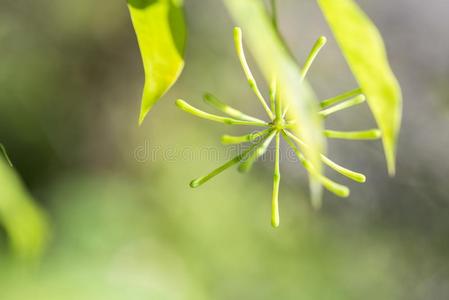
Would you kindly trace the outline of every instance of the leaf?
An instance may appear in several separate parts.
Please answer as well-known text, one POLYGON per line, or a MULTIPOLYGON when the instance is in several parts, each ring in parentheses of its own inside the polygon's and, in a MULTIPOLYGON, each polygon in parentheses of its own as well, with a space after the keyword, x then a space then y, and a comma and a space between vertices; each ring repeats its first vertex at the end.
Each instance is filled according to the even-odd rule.
POLYGON ((47 221, 42 211, 37 207, 32 198, 25 189, 21 181, 14 170, 5 160, 0 158, 0 181, 1 185, 0 192, 0 224, 3 225, 9 238, 11 246, 15 254, 19 257, 28 259, 37 258, 42 252, 47 241, 48 235, 48 226, 47 221))
POLYGON ((390 175, 394 175, 395 171, 396 144, 401 122, 402 104, 402 99, 400 87, 389 65, 382 37, 373 23, 353 0, 317 0, 353 73, 359 83, 371 109, 378 125, 382 132, 384 149, 388 168, 390 175))
POLYGON ((128 0, 128 6, 140 49, 145 73, 145 82, 143 92, 139 122, 140 125, 152 107, 176 81, 182 71, 184 64, 184 52, 186 36, 185 22, 182 7, 182 1, 178 0, 128 0))
MULTIPOLYGON (((318 116, 319 107, 314 94, 307 81, 302 80, 300 73, 300 69, 293 58, 290 54, 282 40, 273 26, 272 21, 268 15, 264 6, 263 1, 255 0, 225 0, 226 5, 231 14, 242 29, 244 42, 246 42, 261 70, 265 78, 266 82, 271 82, 275 76, 277 78, 279 94, 282 100, 283 104, 289 104, 292 109, 288 110, 294 114, 293 118, 297 120, 297 125, 294 131, 303 138, 310 147, 306 149, 302 149, 306 157, 314 166, 319 174, 321 170, 320 152, 324 152, 325 145, 322 130, 322 120, 318 116)), ((321 194, 316 189, 312 190, 318 194, 321 194)))

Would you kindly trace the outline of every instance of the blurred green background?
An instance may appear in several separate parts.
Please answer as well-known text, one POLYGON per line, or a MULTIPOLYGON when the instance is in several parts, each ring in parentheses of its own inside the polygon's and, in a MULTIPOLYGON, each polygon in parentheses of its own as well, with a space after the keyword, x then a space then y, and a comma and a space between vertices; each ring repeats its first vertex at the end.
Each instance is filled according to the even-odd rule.
MULTIPOLYGON (((137 123, 143 77, 140 56, 125 1, 52 1, 0 0, 0 137, 25 185, 48 218, 51 233, 41 261, 20 258, 11 249, 6 228, 0 227, 0 300, 43 299, 445 299, 449 297, 449 133, 449 32, 449 3, 445 0, 358 1, 379 27, 384 36, 392 65, 402 85, 404 96, 404 117, 399 146, 397 176, 392 179, 387 177, 381 143, 329 141, 329 154, 336 162, 368 174, 367 184, 358 185, 332 175, 350 186, 353 194, 347 199, 339 199, 326 192, 323 210, 316 212, 310 207, 305 173, 298 163, 285 158, 281 166, 281 227, 275 231, 270 225, 272 166, 270 159, 258 164, 249 175, 243 176, 234 171, 227 172, 199 189, 190 190, 188 182, 223 162, 236 150, 220 146, 219 137, 222 133, 238 134, 243 132, 194 118, 176 109, 173 101, 180 96, 201 107, 201 93, 209 91, 237 107, 262 116, 262 112, 248 87, 233 51, 232 22, 221 1, 185 0, 189 35, 185 70, 174 88, 157 104, 141 128, 137 123)), ((309 78, 319 97, 324 98, 357 87, 314 1, 283 0, 279 2, 280 27, 298 60, 302 62, 316 38, 323 34, 331 39, 310 72, 309 78)), ((369 128, 375 124, 366 105, 336 115, 325 125, 333 129, 369 128)))

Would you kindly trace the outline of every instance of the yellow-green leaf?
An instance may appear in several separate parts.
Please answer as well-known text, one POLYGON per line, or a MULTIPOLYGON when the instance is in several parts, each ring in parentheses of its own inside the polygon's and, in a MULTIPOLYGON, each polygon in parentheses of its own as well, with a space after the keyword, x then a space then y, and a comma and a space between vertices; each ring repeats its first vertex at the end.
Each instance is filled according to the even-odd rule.
POLYGON ((15 254, 19 257, 29 259, 38 257, 41 253, 47 241, 48 235, 48 224, 43 212, 39 209, 32 198, 26 190, 13 168, 2 158, 0 158, 0 225, 4 227, 8 236, 11 246, 15 254))
POLYGON ((139 121, 140 124, 152 107, 174 83, 180 75, 184 65, 184 52, 186 36, 185 22, 183 13, 181 0, 128 0, 128 5, 132 21, 136 34, 144 66, 145 78, 139 121))
POLYGON ((395 170, 396 144, 400 127, 402 107, 402 99, 400 87, 389 65, 382 37, 374 24, 356 3, 352 0, 317 0, 350 67, 361 87, 375 118, 378 125, 382 132, 383 142, 389 173, 394 176, 395 170))

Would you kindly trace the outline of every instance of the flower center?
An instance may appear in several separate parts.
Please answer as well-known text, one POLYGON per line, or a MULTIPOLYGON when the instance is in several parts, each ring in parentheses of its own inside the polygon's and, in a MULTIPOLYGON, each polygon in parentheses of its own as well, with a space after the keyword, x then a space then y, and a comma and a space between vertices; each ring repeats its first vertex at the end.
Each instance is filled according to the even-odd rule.
POLYGON ((276 118, 274 121, 273 119, 272 126, 276 131, 280 131, 284 129, 285 127, 285 123, 283 118, 276 118))

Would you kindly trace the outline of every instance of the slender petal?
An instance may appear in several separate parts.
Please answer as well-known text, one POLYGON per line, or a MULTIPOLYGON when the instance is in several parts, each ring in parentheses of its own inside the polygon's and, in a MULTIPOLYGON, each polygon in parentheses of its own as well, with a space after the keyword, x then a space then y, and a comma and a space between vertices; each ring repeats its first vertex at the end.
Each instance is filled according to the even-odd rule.
MULTIPOLYGON (((321 160, 328 166, 334 170, 342 175, 347 177, 357 182, 362 183, 366 181, 366 177, 362 174, 348 169, 344 167, 339 165, 331 160, 327 157, 325 155, 321 154, 321 160)), ((303 147, 309 147, 303 141, 296 136, 290 132, 286 130, 284 130, 285 134, 286 134, 292 139, 303 147)))
POLYGON ((262 131, 257 132, 248 134, 247 135, 239 136, 223 135, 220 141, 224 144, 238 144, 243 143, 256 141, 261 137, 265 135, 270 131, 273 129, 269 128, 262 131))
POLYGON ((338 104, 334 106, 320 111, 319 114, 325 118, 332 114, 340 111, 360 104, 366 101, 366 97, 364 95, 360 95, 355 97, 354 97, 338 104))
POLYGON ((379 139, 381 136, 381 131, 378 129, 370 129, 372 130, 358 131, 343 131, 325 130, 324 132, 326 136, 326 137, 335 139, 356 140, 372 140, 379 139))
POLYGON ((346 186, 339 184, 326 177, 318 172, 315 168, 304 156, 299 150, 290 137, 283 131, 282 131, 284 138, 294 151, 300 161, 303 165, 306 170, 313 176, 327 189, 332 192, 336 195, 340 197, 348 197, 350 192, 346 186))
POLYGON ((340 102, 345 100, 362 94, 362 90, 359 88, 352 90, 336 96, 325 100, 320 103, 320 104, 322 108, 326 108, 340 102))
POLYGON ((255 79, 251 71, 247 62, 243 48, 242 35, 242 30, 238 27, 234 27, 234 39, 236 51, 242 67, 249 84, 251 88, 256 95, 258 99, 262 105, 270 119, 274 118, 273 114, 267 104, 258 87, 255 79))
POLYGON ((273 183, 272 204, 272 215, 271 220, 272 226, 276 228, 279 226, 280 222, 279 207, 278 198, 279 194, 280 178, 281 178, 280 171, 280 134, 278 131, 276 134, 276 144, 275 163, 273 179, 273 183))
POLYGON ((227 162, 206 175, 198 178, 191 181, 190 186, 190 187, 195 188, 200 186, 211 179, 224 171, 229 168, 238 163, 243 159, 257 147, 262 143, 264 142, 264 138, 258 143, 253 145, 249 148, 243 152, 227 162))
MULTIPOLYGON (((312 48, 301 70, 301 80, 304 80, 308 73, 313 63, 320 51, 325 45, 327 42, 327 38, 323 36, 320 36, 315 43, 312 48)), ((287 105, 284 110, 281 116, 285 116, 289 108, 289 105, 287 105)))
POLYGON ((232 125, 246 125, 250 126, 269 127, 269 124, 264 122, 246 121, 239 120, 226 117, 219 116, 202 111, 190 105, 182 99, 176 100, 176 105, 181 109, 191 114, 201 118, 221 123, 232 125))
POLYGON ((310 68, 317 56, 320 51, 325 45, 327 41, 326 37, 322 36, 320 36, 315 43, 312 48, 309 54, 301 71, 301 75, 303 79, 305 78, 310 68))
POLYGON ((265 121, 259 119, 248 115, 226 104, 221 101, 216 97, 210 93, 206 93, 203 98, 206 103, 224 113, 234 118, 241 120, 257 122, 261 122, 264 123, 265 121))
POLYGON ((276 131, 272 130, 268 136, 250 155, 240 164, 239 169, 240 172, 247 172, 251 169, 254 162, 266 152, 268 148, 276 133, 276 131))

